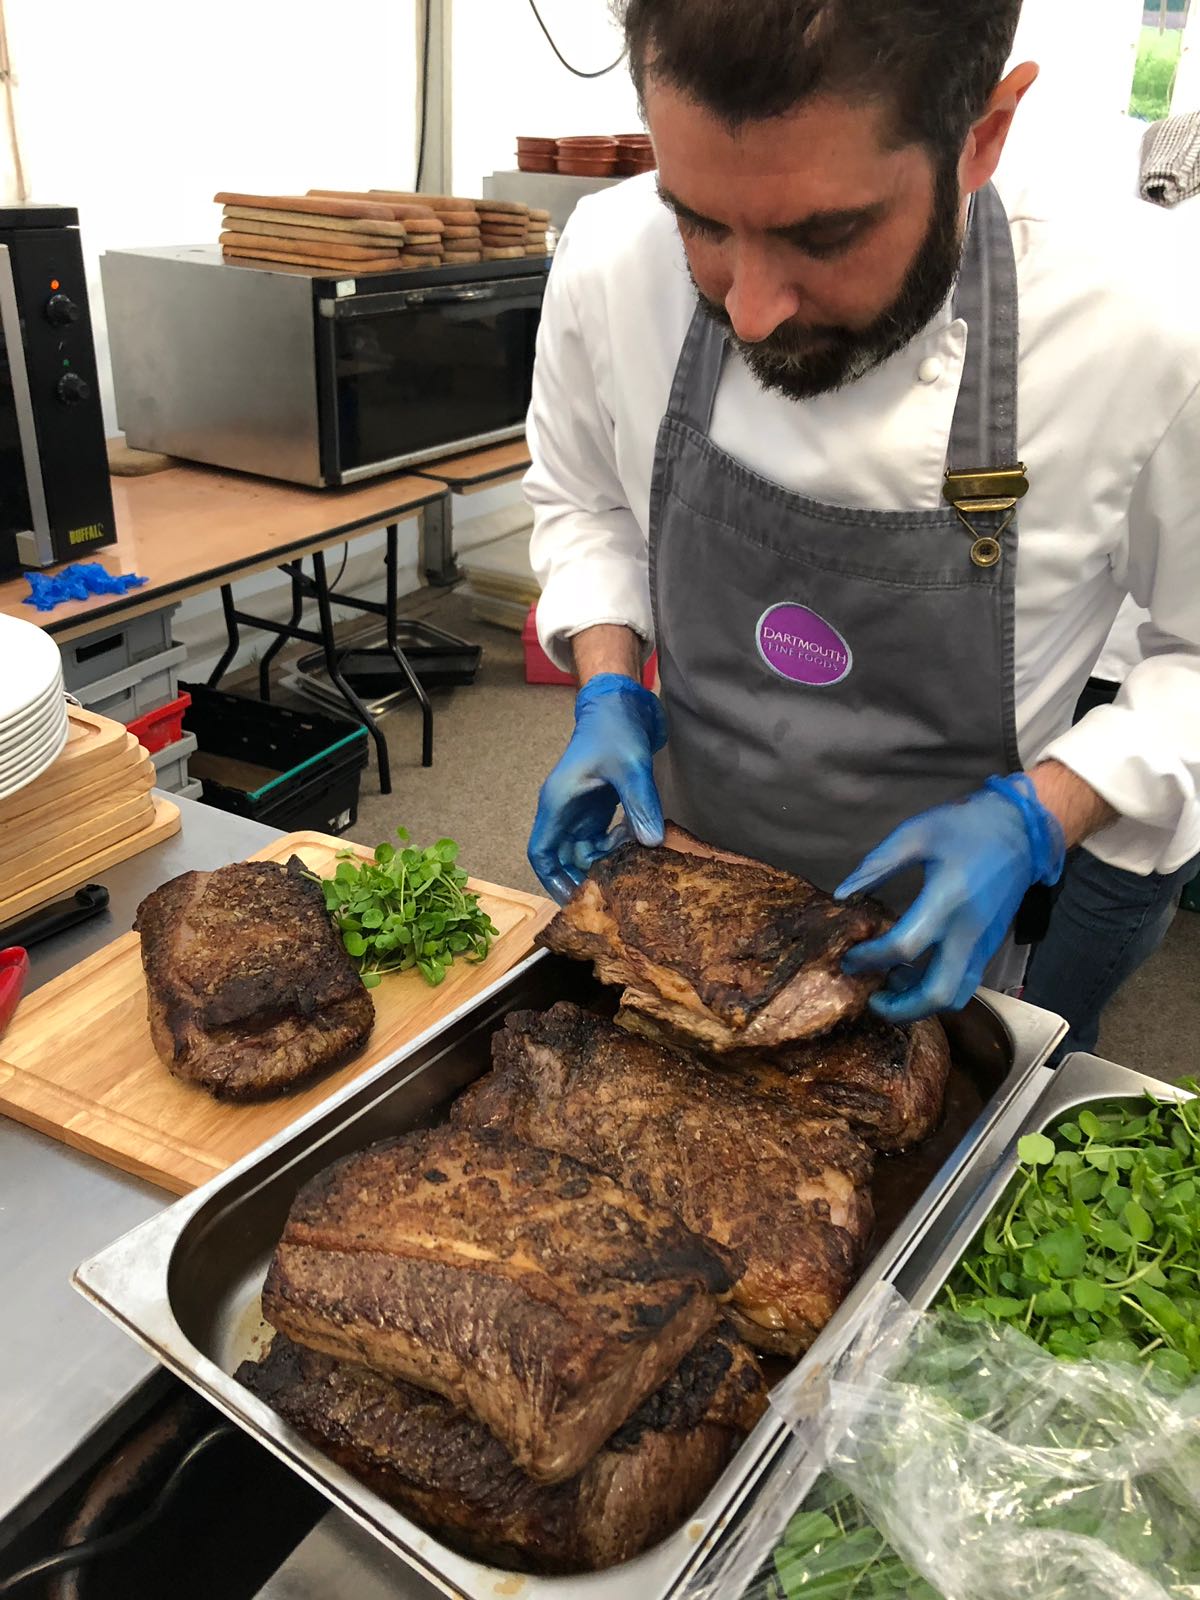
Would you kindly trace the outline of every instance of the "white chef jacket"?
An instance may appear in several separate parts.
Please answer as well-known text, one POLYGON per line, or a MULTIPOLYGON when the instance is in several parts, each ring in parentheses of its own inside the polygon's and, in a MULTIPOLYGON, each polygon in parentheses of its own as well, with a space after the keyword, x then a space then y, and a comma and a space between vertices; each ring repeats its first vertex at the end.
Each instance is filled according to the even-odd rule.
MULTIPOLYGON (((1019 507, 1014 704, 1023 765, 1054 757, 1087 781, 1120 815, 1088 844, 1099 858, 1134 872, 1172 871, 1200 850, 1200 285, 1171 275, 1164 253, 1171 243, 1151 208, 1132 200, 1055 225, 1048 206, 1003 177, 997 182, 1014 232, 1020 319, 1018 442, 1032 488, 1019 507), (1128 673, 1117 700, 1070 726, 1074 706, 1127 592, 1151 615, 1139 638, 1143 659, 1128 673)), ((544 590, 537 610, 541 643, 554 660, 570 668, 569 638, 595 623, 627 624, 652 648, 653 629, 647 571, 649 496, 657 433, 695 300, 674 220, 658 199, 652 173, 580 202, 559 243, 544 305, 528 430, 532 462, 524 487, 535 516, 530 558, 544 590)), ((949 303, 923 333, 885 365, 843 390, 799 403, 761 390, 738 354, 727 357, 710 430, 714 444, 762 476, 818 500, 862 509, 929 510, 938 507, 968 331, 949 303)))

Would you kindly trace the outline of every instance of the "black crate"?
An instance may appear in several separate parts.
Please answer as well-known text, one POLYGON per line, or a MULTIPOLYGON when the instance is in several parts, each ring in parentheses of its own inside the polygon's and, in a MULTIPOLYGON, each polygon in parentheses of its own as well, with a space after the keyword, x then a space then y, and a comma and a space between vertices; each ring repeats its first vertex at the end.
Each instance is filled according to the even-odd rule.
POLYGON ((190 760, 190 770, 202 783, 202 799, 207 804, 288 831, 305 828, 338 834, 353 825, 357 817, 361 775, 370 758, 366 727, 323 713, 301 712, 198 684, 179 685, 193 696, 182 725, 197 737, 198 749, 190 760), (238 766, 261 769, 255 774, 238 773, 238 766), (268 778, 262 768, 277 775, 268 778))

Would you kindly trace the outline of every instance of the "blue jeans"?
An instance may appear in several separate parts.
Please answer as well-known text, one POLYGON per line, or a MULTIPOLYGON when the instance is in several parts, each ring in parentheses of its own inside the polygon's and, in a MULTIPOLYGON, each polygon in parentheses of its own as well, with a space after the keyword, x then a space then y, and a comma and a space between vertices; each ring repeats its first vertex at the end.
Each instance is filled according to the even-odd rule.
POLYGON ((1183 887, 1197 875, 1200 857, 1171 874, 1142 876, 1104 864, 1082 847, 1070 855, 1044 940, 1033 948, 1023 993, 1024 1000, 1065 1017, 1071 1030, 1051 1061, 1055 1064, 1071 1051, 1094 1052, 1102 1011, 1121 986, 1160 946, 1175 914, 1183 887))

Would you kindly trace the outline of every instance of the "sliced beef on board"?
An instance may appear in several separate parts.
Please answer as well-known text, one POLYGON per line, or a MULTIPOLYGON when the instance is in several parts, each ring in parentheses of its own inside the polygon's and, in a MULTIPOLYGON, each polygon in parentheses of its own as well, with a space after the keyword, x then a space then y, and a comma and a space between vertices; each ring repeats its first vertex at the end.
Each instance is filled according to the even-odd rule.
POLYGON ((300 1347, 279 1334, 261 1362, 243 1364, 236 1377, 326 1454, 377 1493, 464 1554, 493 1564, 550 1574, 598 1570, 629 1559, 670 1532, 699 1504, 765 1408, 765 1386, 755 1361, 727 1324, 720 1324, 685 1355, 680 1366, 575 1476, 553 1486, 540 1485, 517 1467, 503 1445, 473 1417, 430 1392, 300 1347))
POLYGON ((346 1061, 364 1045, 374 1024, 374 1006, 326 911, 322 891, 294 856, 286 867, 274 862, 241 862, 210 872, 187 872, 161 886, 139 904, 136 920, 147 983, 149 1024, 156 1051, 175 1077, 200 1085, 219 1098, 254 1099, 276 1094, 346 1061))
POLYGON ((647 1203, 592 1167, 501 1134, 444 1128, 402 1136, 347 1158, 313 1179, 296 1197, 262 1291, 264 1315, 275 1329, 311 1348, 429 1389, 474 1412, 532 1477, 547 1483, 568 1479, 663 1381, 718 1318, 717 1299, 731 1288, 738 1269, 728 1254, 690 1231, 664 1206, 647 1203))
POLYGON ((607 1172, 647 1201, 669 1206, 694 1230, 736 1252, 746 1266, 727 1308, 742 1337, 761 1349, 793 1357, 807 1347, 853 1285, 872 1226, 872 1153, 841 1119, 817 1118, 761 1094, 730 1072, 633 1036, 601 1018, 564 1001, 545 1013, 515 1012, 493 1037, 493 1071, 459 1097, 451 1110, 454 1125, 495 1127, 524 1140, 567 1153, 607 1172))
POLYGON ((650 848, 627 842, 594 864, 583 883, 537 941, 563 955, 592 962, 602 982, 623 986, 622 1004, 666 1023, 701 1047, 720 1053, 740 1048, 772 1048, 795 1039, 813 1037, 861 1014, 881 976, 850 977, 840 969, 846 950, 881 933, 891 924, 887 912, 875 902, 859 897, 841 905, 806 880, 774 868, 710 850, 676 829, 669 835, 688 849, 650 848))
MULTIPOLYGON (((910 1026, 894 1025, 868 1014, 815 1039, 795 1041, 771 1051, 737 1051, 705 1058, 719 1069, 735 1074, 744 1084, 784 1102, 805 1115, 842 1117, 873 1149, 889 1153, 902 1152, 932 1135, 941 1119, 950 1064, 949 1044, 938 1020, 929 1019, 910 1026)), ((687 1048, 687 1037, 635 1009, 622 1007, 616 1018, 619 1025, 631 1032, 677 1048, 687 1048)))

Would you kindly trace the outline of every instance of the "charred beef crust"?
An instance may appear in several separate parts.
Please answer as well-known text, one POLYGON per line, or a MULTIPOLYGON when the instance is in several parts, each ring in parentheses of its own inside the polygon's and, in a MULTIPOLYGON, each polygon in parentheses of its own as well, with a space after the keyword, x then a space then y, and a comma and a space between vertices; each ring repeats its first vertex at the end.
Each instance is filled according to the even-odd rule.
POLYGON ((293 857, 286 868, 271 862, 238 863, 211 873, 185 873, 161 887, 139 905, 136 922, 147 980, 148 1016, 156 1051, 176 1076, 201 1085, 220 1098, 252 1099, 278 1093, 345 1060, 364 1045, 374 1021, 374 1006, 328 917, 319 885, 309 879, 298 859, 293 857))
POLYGON ((493 1036, 493 1071, 459 1097, 450 1112, 454 1125, 498 1128, 527 1141, 564 1151, 608 1173, 648 1202, 669 1205, 689 1227, 741 1255, 746 1270, 733 1288, 729 1310, 743 1338, 763 1349, 794 1356, 810 1343, 854 1281, 872 1224, 872 1151, 839 1119, 820 1117, 772 1101, 728 1071, 628 1034, 605 1020, 564 1001, 544 1013, 512 1012, 493 1036))
POLYGON ((688 1432, 706 1420, 721 1422, 737 1432, 748 1433, 765 1410, 766 1387, 760 1370, 729 1320, 724 1320, 686 1355, 678 1368, 605 1443, 608 1451, 635 1450, 646 1432, 688 1432))
POLYGON ((859 1015, 882 980, 878 973, 851 977, 840 968, 847 949, 882 932, 891 922, 882 905, 860 897, 841 904, 803 879, 771 867, 692 847, 683 850, 626 843, 598 863, 537 940, 560 954, 592 962, 601 981, 625 986, 624 1003, 670 1022, 714 1050, 769 1046, 826 1032, 841 1021, 859 1015))
POLYGON ((950 1066, 949 1044, 936 1017, 903 1027, 867 1016, 817 1040, 794 1041, 776 1050, 728 1055, 724 1059, 760 1091, 814 1111, 843 1117, 877 1150, 894 1154, 929 1138, 941 1121, 950 1066))
POLYGON ((310 879, 298 858, 292 857, 286 867, 276 862, 237 862, 208 874, 187 873, 161 887, 139 905, 134 926, 141 934, 148 978, 169 993, 169 1021, 184 1015, 206 1030, 236 1025, 255 1031, 288 1016, 312 1018, 331 1005, 365 992, 358 974, 332 926, 319 885, 310 879), (187 917, 187 941, 172 941, 172 925, 182 913, 187 917))
MULTIPOLYGON (((731 1076, 744 1087, 786 1103, 802 1114, 843 1118, 873 1149, 894 1154, 929 1138, 941 1121, 951 1061, 948 1041, 936 1018, 903 1027, 866 1014, 815 1039, 796 1040, 772 1050, 736 1050, 717 1055, 700 1054, 708 1067, 731 1076)), ((629 1007, 620 1008, 616 1021, 625 1030, 679 1051, 698 1048, 681 1030, 629 1007)))
MULTIPOLYGON (((862 896, 840 904, 806 880, 763 864, 733 862, 628 842, 594 864, 588 878, 611 912, 624 944, 642 951, 684 977, 706 1007, 728 1025, 738 1027, 764 1006, 803 968, 817 961, 835 968, 849 947, 881 934, 892 922, 884 907, 862 896)), ((565 908, 549 924, 537 941, 564 955, 595 959, 595 937, 574 928, 565 908)))
POLYGON ((318 1176, 297 1196, 262 1292, 265 1315, 275 1328, 309 1347, 435 1391, 477 1413, 531 1475, 546 1483, 570 1476, 664 1379, 717 1317, 715 1295, 727 1292, 736 1274, 732 1255, 689 1231, 667 1208, 647 1204, 594 1168, 501 1134, 441 1128, 386 1142, 346 1159, 318 1176))
POLYGON ((669 1380, 576 1477, 554 1486, 539 1485, 521 1471, 500 1443, 478 1421, 424 1390, 302 1348, 279 1334, 262 1361, 243 1363, 236 1378, 318 1447, 400 1510, 410 1513, 463 1553, 498 1564, 550 1573, 589 1570, 625 1560, 666 1533, 697 1503, 765 1408, 765 1386, 755 1364, 726 1323, 704 1339, 669 1380))

